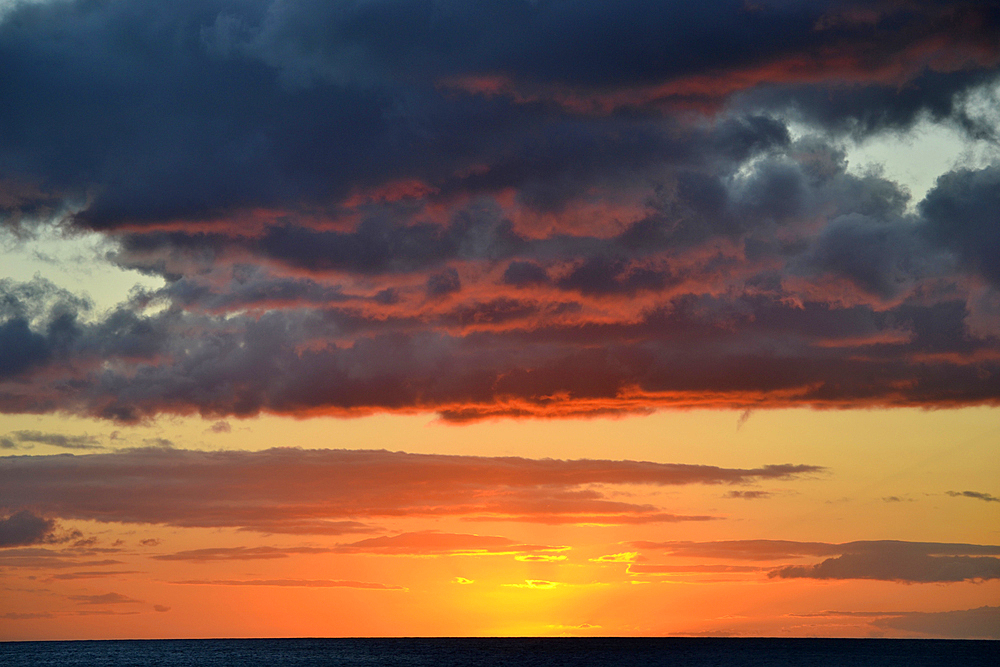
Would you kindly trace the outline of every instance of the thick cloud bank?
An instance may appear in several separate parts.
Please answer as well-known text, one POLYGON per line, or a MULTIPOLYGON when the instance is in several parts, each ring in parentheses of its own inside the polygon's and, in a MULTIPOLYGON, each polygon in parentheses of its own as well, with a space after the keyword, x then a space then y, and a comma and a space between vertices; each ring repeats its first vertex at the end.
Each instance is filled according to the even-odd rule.
POLYGON ((299 415, 431 411, 456 421, 502 416, 595 415, 694 406, 950 406, 1000 403, 1000 164, 955 165, 920 202, 878 172, 848 171, 842 142, 939 122, 977 140, 996 140, 998 128, 988 110, 1000 76, 1000 3, 953 1, 748 3, 726 0, 697 3, 405 0, 389 2, 246 0, 52 2, 16 3, 0 19, 0 233, 23 237, 43 223, 107 238, 107 261, 165 279, 164 288, 139 294, 109 313, 93 313, 87 301, 43 281, 0 281, 0 412, 62 411, 133 421, 163 413, 239 416, 267 412, 299 415))

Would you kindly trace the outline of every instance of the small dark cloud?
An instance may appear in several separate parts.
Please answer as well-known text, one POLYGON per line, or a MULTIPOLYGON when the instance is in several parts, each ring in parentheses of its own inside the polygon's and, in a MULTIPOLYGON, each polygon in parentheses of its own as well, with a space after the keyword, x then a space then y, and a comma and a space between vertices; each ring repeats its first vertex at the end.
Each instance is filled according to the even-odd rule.
POLYGON ((27 510, 21 510, 5 518, 0 518, 0 548, 16 547, 46 542, 52 535, 55 523, 52 519, 48 519, 38 516, 27 510))
POLYGON ((143 602, 115 592, 110 592, 102 595, 80 595, 66 596, 71 600, 75 601, 81 604, 92 605, 127 604, 141 603, 143 602))
POLYGON ((220 420, 220 421, 215 422, 210 426, 208 430, 213 433, 229 433, 233 430, 229 422, 220 420))
POLYGON ((19 443, 42 444, 67 449, 85 450, 102 448, 99 438, 86 435, 70 435, 51 433, 29 430, 11 432, 5 440, 19 443))
POLYGON ((171 609, 171 607, 157 604, 153 606, 155 612, 169 612, 171 609))
POLYGON ((739 491, 737 490, 728 492, 725 497, 729 498, 749 500, 754 500, 770 498, 774 493, 763 491, 755 491, 751 490, 747 491, 739 491))
POLYGON ((1000 208, 1000 166, 993 165, 979 170, 961 169, 942 175, 919 207, 926 221, 925 231, 929 237, 957 252, 966 269, 981 275, 996 287, 1000 287, 1000 227, 997 223, 997 212, 1000 208))
POLYGON ((589 296, 633 295, 642 291, 657 291, 662 289, 673 279, 668 271, 629 263, 604 257, 595 257, 586 260, 556 282, 557 286, 565 290, 574 290, 589 296))
POLYGON ((965 491, 961 492, 951 491, 947 491, 946 494, 952 497, 963 497, 972 498, 989 502, 1000 502, 1000 498, 999 498, 988 493, 972 491, 965 491))
POLYGON ((156 538, 147 538, 140 540, 139 545, 146 547, 153 547, 157 546, 162 542, 156 538))
POLYGON ((518 287, 523 287, 535 285, 547 284, 550 280, 547 271, 537 263, 528 261, 513 261, 507 267, 502 277, 502 283, 518 287))
POLYGON ((881 628, 909 632, 914 632, 937 638, 943 637, 959 639, 983 639, 1000 640, 1000 607, 983 606, 975 609, 935 612, 907 612, 888 614, 883 618, 873 620, 871 624, 881 628))
POLYGON ((458 272, 453 268, 449 268, 445 270, 431 275, 427 278, 426 289, 427 295, 432 298, 445 296, 457 292, 461 290, 461 283, 458 272))
POLYGON ((980 581, 1000 578, 1000 558, 980 554, 985 553, 1000 553, 1000 547, 979 547, 972 545, 942 545, 885 541, 855 543, 844 545, 846 553, 813 565, 783 567, 770 571, 768 576, 772 578, 847 579, 867 579, 913 583, 980 581))

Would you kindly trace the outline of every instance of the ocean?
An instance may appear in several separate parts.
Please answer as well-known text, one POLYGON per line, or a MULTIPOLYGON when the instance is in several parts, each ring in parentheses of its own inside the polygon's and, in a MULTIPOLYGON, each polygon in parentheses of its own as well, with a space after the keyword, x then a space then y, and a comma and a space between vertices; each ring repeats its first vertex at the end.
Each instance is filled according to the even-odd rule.
POLYGON ((4 667, 237 667, 249 666, 286 667, 296 666, 475 667, 495 666, 556 667, 584 666, 651 667, 660 665, 674 667, 938 667, 997 667, 1000 663, 1000 641, 880 639, 603 638, 444 638, 426 639, 396 638, 392 639, 246 639, 0 642, 0 664, 4 667))

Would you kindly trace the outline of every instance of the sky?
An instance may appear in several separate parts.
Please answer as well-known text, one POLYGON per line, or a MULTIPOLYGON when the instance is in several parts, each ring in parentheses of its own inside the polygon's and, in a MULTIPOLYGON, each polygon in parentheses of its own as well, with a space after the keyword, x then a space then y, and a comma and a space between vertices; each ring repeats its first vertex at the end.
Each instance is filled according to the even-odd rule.
POLYGON ((385 636, 876 636, 1000 638, 1000 2, 911 0, 657 3, 619 0, 4 0, 0 2, 0 526, 0 640, 204 637, 385 636))

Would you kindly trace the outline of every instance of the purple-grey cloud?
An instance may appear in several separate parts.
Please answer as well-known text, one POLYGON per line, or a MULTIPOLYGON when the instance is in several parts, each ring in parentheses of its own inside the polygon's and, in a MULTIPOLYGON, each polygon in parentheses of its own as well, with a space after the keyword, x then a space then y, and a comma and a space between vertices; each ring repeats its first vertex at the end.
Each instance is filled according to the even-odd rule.
POLYGON ((53 520, 38 516, 27 510, 20 510, 4 518, 0 518, 0 548, 23 546, 45 542, 52 534, 55 524, 53 520))
MULTIPOLYGON (((904 186, 876 173, 849 172, 841 140, 906 130, 923 118, 987 140, 997 133, 971 104, 998 82, 1000 3, 993 1, 851 3, 829 0, 759 6, 733 0, 711 0, 695 6, 585 0, 555 3, 316 2, 192 0, 166 7, 153 0, 125 4, 69 1, 12 5, 0 20, 0 127, 0 228, 24 236, 48 221, 106 234, 109 262, 164 278, 164 288, 137 294, 107 314, 48 282, 0 280, 0 412, 65 412, 133 422, 163 414, 201 414, 216 421, 266 412, 295 415, 433 411, 450 420, 643 413, 664 407, 829 407, 997 405, 1000 399, 1000 272, 996 216, 998 165, 961 165, 941 176, 922 202, 911 202, 904 186)), ((0 449, 18 449, 22 442, 4 435, 0 449)), ((98 444, 64 439, 66 448, 98 444)))

